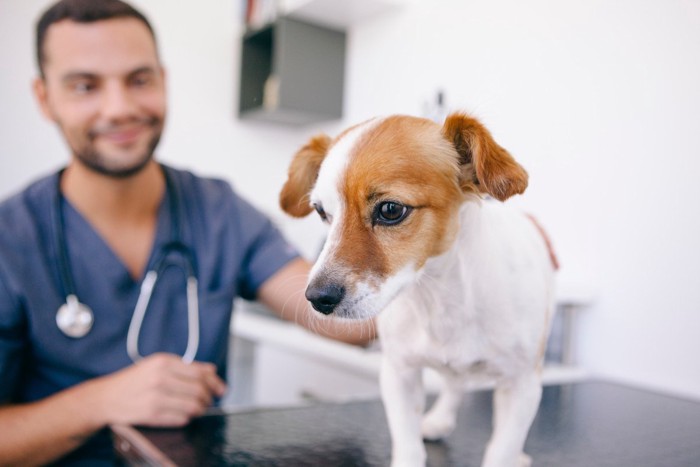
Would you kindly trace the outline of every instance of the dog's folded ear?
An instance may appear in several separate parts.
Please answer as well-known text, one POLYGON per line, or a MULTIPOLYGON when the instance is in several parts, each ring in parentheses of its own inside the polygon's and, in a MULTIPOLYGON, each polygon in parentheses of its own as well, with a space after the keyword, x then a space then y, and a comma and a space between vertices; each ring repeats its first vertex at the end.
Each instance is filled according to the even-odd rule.
POLYGON ((527 187, 528 181, 528 175, 524 168, 518 164, 508 152, 496 143, 490 133, 478 120, 463 113, 453 113, 446 118, 442 130, 444 137, 452 143, 459 154, 461 175, 460 184, 464 192, 475 191, 489 194, 499 200, 503 201, 514 195, 523 193, 527 187))
POLYGON ((295 154, 288 171, 288 178, 280 194, 280 206, 287 213, 295 217, 304 217, 313 211, 309 201, 309 194, 315 184, 321 164, 327 153, 331 142, 331 138, 323 134, 314 137, 295 154))

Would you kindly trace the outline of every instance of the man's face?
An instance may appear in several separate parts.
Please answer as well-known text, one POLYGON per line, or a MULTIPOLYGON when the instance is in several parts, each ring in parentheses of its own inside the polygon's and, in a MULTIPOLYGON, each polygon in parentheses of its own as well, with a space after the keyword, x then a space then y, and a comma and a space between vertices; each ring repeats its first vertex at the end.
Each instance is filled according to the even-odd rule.
POLYGON ((89 23, 80 23, 64 20, 51 25, 47 32, 45 43, 44 79, 35 81, 35 92, 45 115, 58 124, 76 161, 100 173, 116 177, 124 177, 137 172, 150 160, 162 132, 166 106, 164 73, 159 61, 153 37, 147 27, 135 18, 119 18, 89 23))

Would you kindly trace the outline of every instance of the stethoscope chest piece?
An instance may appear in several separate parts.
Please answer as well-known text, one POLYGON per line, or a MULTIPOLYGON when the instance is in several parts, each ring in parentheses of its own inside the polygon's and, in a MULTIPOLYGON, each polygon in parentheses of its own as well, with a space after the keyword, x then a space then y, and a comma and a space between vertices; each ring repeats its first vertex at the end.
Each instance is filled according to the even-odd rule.
POLYGON ((94 322, 94 318, 92 310, 86 305, 80 303, 75 295, 68 295, 64 304, 59 309, 56 316, 56 322, 59 329, 66 335, 73 338, 81 338, 88 334, 94 322))

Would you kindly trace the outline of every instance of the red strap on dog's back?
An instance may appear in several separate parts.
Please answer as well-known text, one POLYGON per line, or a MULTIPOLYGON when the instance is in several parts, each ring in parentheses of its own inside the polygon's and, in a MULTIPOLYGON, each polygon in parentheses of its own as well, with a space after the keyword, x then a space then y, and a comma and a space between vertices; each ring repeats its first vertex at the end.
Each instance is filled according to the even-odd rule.
POLYGON ((531 220, 538 230, 542 236, 545 241, 549 254, 550 259, 554 270, 559 270, 560 265, 552 244, 549 237, 544 229, 533 215, 529 214, 525 215, 531 220))

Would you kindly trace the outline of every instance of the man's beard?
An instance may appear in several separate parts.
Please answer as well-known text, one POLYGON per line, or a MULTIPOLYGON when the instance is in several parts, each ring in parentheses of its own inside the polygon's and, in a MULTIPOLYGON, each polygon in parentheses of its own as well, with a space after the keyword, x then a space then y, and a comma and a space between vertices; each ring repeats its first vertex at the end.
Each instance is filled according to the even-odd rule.
POLYGON ((154 151, 160 140, 162 132, 161 121, 158 117, 152 117, 144 120, 142 123, 156 130, 147 147, 144 153, 140 155, 136 163, 129 166, 116 167, 109 163, 108 158, 104 157, 95 147, 94 142, 98 132, 92 131, 88 135, 90 143, 86 144, 81 148, 74 148, 73 152, 76 158, 87 168, 99 174, 114 178, 127 178, 138 173, 152 160, 154 151))

